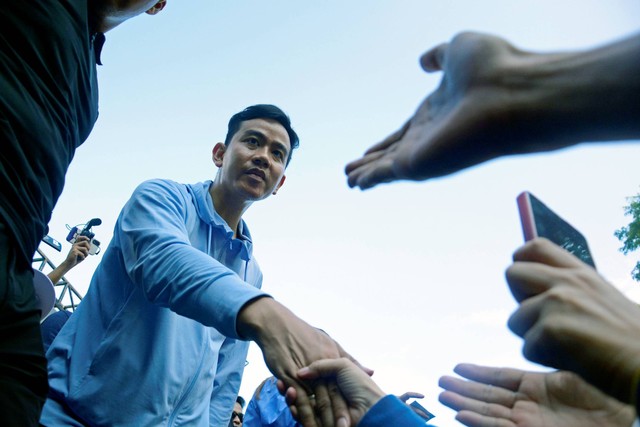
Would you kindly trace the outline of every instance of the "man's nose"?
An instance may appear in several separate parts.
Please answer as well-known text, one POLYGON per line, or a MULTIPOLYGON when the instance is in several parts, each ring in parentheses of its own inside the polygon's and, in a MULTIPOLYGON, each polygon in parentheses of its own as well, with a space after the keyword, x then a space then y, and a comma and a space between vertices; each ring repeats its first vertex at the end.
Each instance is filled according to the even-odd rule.
POLYGON ((252 161, 255 165, 264 167, 268 167, 269 165, 269 159, 266 150, 256 150, 252 159, 252 161))

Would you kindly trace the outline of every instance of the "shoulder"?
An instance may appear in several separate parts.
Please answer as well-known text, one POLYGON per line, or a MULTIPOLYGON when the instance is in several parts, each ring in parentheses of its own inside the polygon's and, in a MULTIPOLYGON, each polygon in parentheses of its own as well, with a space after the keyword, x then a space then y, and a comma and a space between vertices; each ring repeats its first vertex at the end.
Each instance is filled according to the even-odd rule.
POLYGON ((165 197, 171 195, 187 196, 189 192, 186 185, 167 179, 150 179, 139 184, 133 192, 133 198, 148 195, 146 196, 165 197))

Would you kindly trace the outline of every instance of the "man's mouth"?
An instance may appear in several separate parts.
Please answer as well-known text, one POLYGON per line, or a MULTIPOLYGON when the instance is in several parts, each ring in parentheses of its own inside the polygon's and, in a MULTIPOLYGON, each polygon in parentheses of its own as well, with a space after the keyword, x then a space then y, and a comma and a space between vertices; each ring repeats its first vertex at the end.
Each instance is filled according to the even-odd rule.
POLYGON ((255 168, 253 168, 249 170, 245 173, 247 174, 256 176, 260 178, 264 181, 266 178, 264 171, 260 170, 262 169, 255 168))

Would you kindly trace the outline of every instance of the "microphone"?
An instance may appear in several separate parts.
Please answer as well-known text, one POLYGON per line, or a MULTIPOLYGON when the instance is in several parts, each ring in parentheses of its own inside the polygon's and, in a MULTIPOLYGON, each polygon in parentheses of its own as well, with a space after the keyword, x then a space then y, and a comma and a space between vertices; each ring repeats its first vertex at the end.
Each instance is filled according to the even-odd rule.
POLYGON ((102 222, 100 218, 93 218, 87 222, 84 228, 87 229, 91 228, 93 226, 98 226, 102 224, 102 222))

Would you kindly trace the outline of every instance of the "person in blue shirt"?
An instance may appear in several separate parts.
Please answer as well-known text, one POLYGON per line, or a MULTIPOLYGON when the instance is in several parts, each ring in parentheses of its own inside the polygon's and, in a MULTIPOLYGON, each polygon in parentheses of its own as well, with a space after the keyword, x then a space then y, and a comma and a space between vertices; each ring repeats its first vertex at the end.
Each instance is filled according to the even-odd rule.
MULTIPOLYGON (((278 380, 274 377, 269 377, 258 386, 253 396, 248 405, 244 418, 244 427, 301 427, 301 424, 295 420, 285 398, 280 392, 278 386, 278 380)), ((401 402, 412 411, 423 417, 422 424, 424 425, 426 419, 433 419, 433 414, 426 412, 421 409, 407 405, 407 400, 411 398, 424 398, 424 394, 413 392, 406 392, 399 396, 395 399, 391 398, 389 400, 397 404, 397 400, 401 402)), ((342 390, 342 383, 338 382, 341 392, 346 393, 347 403, 358 398, 348 394, 350 389, 342 390)), ((367 389, 367 382, 373 381, 369 379, 362 381, 361 385, 363 389, 367 389)), ((325 371, 324 374, 334 374, 334 372, 325 371)), ((355 422, 359 418, 354 418, 351 422, 355 422)), ((359 378, 355 373, 354 380, 359 378)))
MULTIPOLYGON (((254 105, 234 115, 229 122, 227 137, 213 148, 212 159, 218 170, 214 180, 188 185, 156 178, 139 185, 119 215, 112 239, 93 277, 87 294, 48 350, 50 392, 40 422, 46 427, 95 425, 108 426, 227 426, 239 388, 250 339, 258 344, 271 371, 304 396, 306 390, 295 374, 301 366, 322 358, 348 356, 326 333, 309 325, 261 290, 262 274, 253 253, 252 236, 242 216, 252 204, 277 193, 285 182, 285 170, 299 141, 286 113, 273 105, 254 105)), ((314 426, 310 405, 302 401, 297 411, 309 426, 314 426)), ((315 395, 321 394, 324 389, 315 387, 315 395)))

